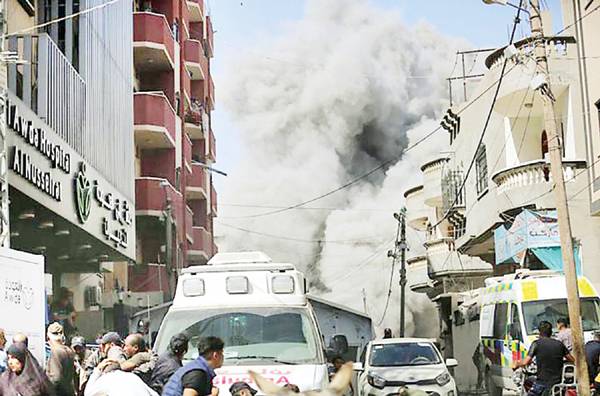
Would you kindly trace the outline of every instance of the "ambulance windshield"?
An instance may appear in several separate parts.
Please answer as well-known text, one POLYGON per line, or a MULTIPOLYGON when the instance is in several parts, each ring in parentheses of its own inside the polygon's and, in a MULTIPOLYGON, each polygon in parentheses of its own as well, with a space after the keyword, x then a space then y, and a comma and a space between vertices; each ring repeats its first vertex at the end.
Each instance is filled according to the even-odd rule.
POLYGON ((225 342, 225 365, 240 365, 252 362, 302 364, 319 363, 317 331, 312 321, 303 309, 263 307, 259 308, 233 308, 170 312, 165 319, 156 346, 157 352, 161 353, 165 351, 172 336, 180 332, 186 333, 190 338, 188 352, 185 356, 184 360, 192 360, 198 356, 197 346, 199 338, 207 336, 218 336, 225 342))
MULTIPOLYGON (((526 328, 528 334, 538 334, 537 327, 541 321, 547 321, 551 323, 556 331, 557 320, 560 318, 568 318, 567 299, 556 299, 554 300, 542 300, 526 302, 523 303, 523 310, 526 328)), ((600 306, 598 298, 586 298, 581 300, 582 323, 584 331, 590 331, 600 329, 600 306)))

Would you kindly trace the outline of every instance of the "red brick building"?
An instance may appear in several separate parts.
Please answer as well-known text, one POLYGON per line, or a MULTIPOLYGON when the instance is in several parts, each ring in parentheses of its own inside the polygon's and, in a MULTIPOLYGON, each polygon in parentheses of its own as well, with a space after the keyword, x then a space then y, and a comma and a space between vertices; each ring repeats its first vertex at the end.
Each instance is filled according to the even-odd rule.
POLYGON ((137 264, 129 269, 129 289, 134 292, 158 292, 168 299, 173 291, 176 270, 191 264, 204 264, 216 251, 213 236, 213 219, 217 214, 217 195, 213 185, 211 173, 207 169, 215 160, 216 151, 215 140, 211 125, 211 112, 214 108, 215 97, 211 69, 211 59, 213 55, 213 30, 210 17, 206 14, 204 0, 139 0, 134 13, 134 63, 136 82, 134 97, 134 128, 136 152, 136 178, 137 264))

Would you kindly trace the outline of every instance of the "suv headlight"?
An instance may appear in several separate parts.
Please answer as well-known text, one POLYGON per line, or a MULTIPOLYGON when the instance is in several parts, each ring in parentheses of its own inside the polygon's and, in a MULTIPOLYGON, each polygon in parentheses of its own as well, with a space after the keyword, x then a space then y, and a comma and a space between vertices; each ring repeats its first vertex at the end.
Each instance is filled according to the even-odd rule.
POLYGON ((368 384, 374 387, 379 389, 383 389, 384 388, 386 384, 386 380, 382 377, 375 374, 369 374, 367 377, 368 384))
POLYGON ((447 384, 451 381, 451 377, 449 373, 445 372, 436 377, 435 380, 438 384, 438 385, 443 386, 447 384))

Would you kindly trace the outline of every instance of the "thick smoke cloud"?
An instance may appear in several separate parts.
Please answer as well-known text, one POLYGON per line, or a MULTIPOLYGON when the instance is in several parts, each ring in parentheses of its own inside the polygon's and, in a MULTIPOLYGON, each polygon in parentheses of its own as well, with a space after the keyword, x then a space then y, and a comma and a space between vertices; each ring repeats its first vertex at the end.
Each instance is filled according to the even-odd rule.
MULTIPOLYGON (((255 48, 237 55, 220 88, 224 103, 241 131, 242 157, 237 168, 229 176, 220 200, 226 204, 260 205, 278 207, 290 205, 312 198, 343 184, 387 161, 388 166, 344 190, 302 208, 264 216, 253 216, 273 210, 269 208, 222 205, 216 225, 220 250, 263 250, 275 259, 293 262, 307 272, 315 292, 357 309, 363 309, 362 289, 365 289, 367 308, 377 325, 382 315, 387 294, 391 263, 385 253, 393 247, 396 225, 391 213, 402 206, 403 192, 419 181, 418 168, 429 155, 435 155, 447 137, 443 131, 415 149, 404 153, 407 147, 435 127, 447 103, 446 78, 450 73, 459 43, 443 36, 427 25, 406 26, 399 15, 359 0, 310 0, 303 19, 289 27, 284 34, 268 43, 266 48, 255 48)), ((436 328, 429 318, 436 315, 425 297, 409 293, 408 333, 432 334, 436 328)), ((398 274, 396 270, 390 308, 380 327, 398 327, 398 274)), ((409 240, 414 253, 423 242, 409 231, 409 240)))

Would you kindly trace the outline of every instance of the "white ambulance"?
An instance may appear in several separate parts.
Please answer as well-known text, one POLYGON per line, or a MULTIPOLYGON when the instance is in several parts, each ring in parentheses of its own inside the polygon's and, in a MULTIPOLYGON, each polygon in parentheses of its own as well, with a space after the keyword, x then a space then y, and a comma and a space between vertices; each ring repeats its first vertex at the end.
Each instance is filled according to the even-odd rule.
MULTIPOLYGON (((228 395, 231 384, 238 381, 246 381, 256 388, 247 374, 250 368, 281 385, 291 383, 297 385, 301 390, 320 389, 328 382, 325 347, 313 310, 306 296, 307 289, 305 277, 293 265, 285 263, 273 263, 268 256, 260 252, 244 252, 240 253, 219 253, 205 265, 185 268, 179 278, 175 297, 172 305, 162 323, 155 344, 155 349, 159 354, 166 350, 170 339, 175 333, 184 332, 190 337, 189 351, 185 357, 188 361, 197 357, 197 345, 199 337, 218 336, 225 342, 225 361, 213 383, 220 388, 220 395, 228 395)), ((339 353, 346 347, 341 336, 339 353)))
MULTIPOLYGON (((513 274, 487 279, 485 287, 478 290, 474 299, 464 302, 453 316, 453 326, 454 350, 462 349, 470 353, 476 348, 480 350, 482 355, 479 360, 480 377, 484 379, 489 396, 501 395, 503 389, 515 390, 516 386, 512 380, 512 366, 514 361, 524 359, 531 344, 539 336, 537 328, 540 321, 548 321, 556 327, 556 323, 559 318, 568 318, 567 295, 564 276, 552 271, 535 271, 523 270, 513 274), (466 343, 469 338, 473 344, 469 347, 466 343), (472 337, 466 337, 466 332, 472 332, 472 337)), ((600 329, 600 302, 597 292, 586 278, 580 277, 578 281, 584 334, 587 341, 591 339, 593 331, 600 329)), ((463 382, 473 377, 473 365, 460 363, 455 372, 460 392, 472 387, 463 382)), ((474 353, 473 362, 477 361, 474 353)))

